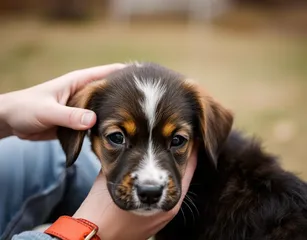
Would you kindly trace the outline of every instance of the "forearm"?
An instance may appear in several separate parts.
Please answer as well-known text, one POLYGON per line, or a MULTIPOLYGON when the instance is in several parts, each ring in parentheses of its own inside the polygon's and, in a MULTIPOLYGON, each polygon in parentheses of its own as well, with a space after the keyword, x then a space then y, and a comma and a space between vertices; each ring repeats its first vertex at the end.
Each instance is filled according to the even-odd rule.
POLYGON ((7 137, 12 135, 12 132, 10 127, 7 123, 6 118, 6 107, 8 103, 5 99, 6 99, 5 94, 0 94, 0 139, 7 137))

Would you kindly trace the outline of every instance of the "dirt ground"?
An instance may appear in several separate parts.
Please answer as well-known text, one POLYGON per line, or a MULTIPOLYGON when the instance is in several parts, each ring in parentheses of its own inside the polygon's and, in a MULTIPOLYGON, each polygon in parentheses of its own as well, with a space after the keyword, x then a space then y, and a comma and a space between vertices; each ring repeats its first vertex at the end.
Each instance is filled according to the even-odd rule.
POLYGON ((45 23, 29 20, 8 20, 0 22, 0 93, 27 87, 53 78, 72 70, 113 62, 138 61, 153 61, 170 67, 198 80, 221 102, 235 112, 235 125, 249 135, 254 135, 263 140, 266 150, 281 157, 281 161, 285 168, 294 171, 307 179, 307 52, 307 38, 302 36, 263 29, 259 29, 255 31, 237 31, 233 29, 217 27, 201 24, 165 23, 148 24, 140 23, 131 25, 100 22, 74 25, 45 23))

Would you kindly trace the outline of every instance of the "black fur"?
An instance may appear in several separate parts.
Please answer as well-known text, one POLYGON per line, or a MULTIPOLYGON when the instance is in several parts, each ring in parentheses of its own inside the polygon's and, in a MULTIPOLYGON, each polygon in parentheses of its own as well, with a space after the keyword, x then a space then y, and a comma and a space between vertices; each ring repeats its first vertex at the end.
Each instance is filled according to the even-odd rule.
POLYGON ((292 174, 283 170, 278 163, 275 157, 264 152, 257 141, 244 137, 240 133, 233 131, 221 151, 218 161, 217 171, 208 169, 204 160, 205 156, 199 156, 197 168, 189 190, 188 196, 193 200, 194 206, 186 198, 185 202, 190 205, 190 209, 183 204, 184 218, 181 212, 156 236, 156 240, 178 240, 182 239, 197 240, 300 240, 307 239, 307 184, 292 174))
MULTIPOLYGON (((167 93, 163 97, 157 108, 157 114, 159 118, 153 132, 154 142, 160 152, 159 159, 162 166, 170 171, 175 182, 177 195, 175 201, 164 206, 164 210, 168 210, 176 204, 179 198, 180 189, 180 175, 174 163, 181 165, 185 163, 188 154, 177 156, 171 152, 166 150, 166 140, 161 137, 161 128, 173 112, 178 114, 177 122, 183 120, 193 126, 193 132, 191 137, 200 142, 197 167, 187 195, 181 209, 175 218, 163 229, 156 236, 156 240, 300 240, 307 239, 307 184, 291 173, 284 171, 280 166, 275 156, 265 153, 262 149, 261 144, 253 139, 245 137, 239 132, 233 131, 229 134, 232 123, 232 116, 208 96, 204 97, 204 107, 200 101, 194 87, 189 87, 183 83, 184 76, 154 64, 146 64, 139 68, 133 65, 108 76, 106 85, 102 88, 92 92, 85 107, 95 111, 99 120, 91 131, 91 137, 103 139, 102 123, 109 118, 120 120, 122 116, 115 111, 120 108, 128 111, 136 121, 138 130, 135 136, 129 139, 131 146, 115 152, 102 148, 103 161, 107 166, 116 160, 116 164, 107 175, 108 181, 117 183, 139 163, 148 143, 148 137, 147 120, 139 105, 139 100, 142 96, 135 86, 134 77, 148 81, 162 80, 167 89, 167 93)), ((79 153, 81 140, 85 134, 71 130, 60 128, 59 137, 68 158, 68 165, 72 164, 79 153)), ((129 198, 124 202, 117 201, 117 205, 127 211, 135 208, 129 198)), ((113 190, 109 187, 112 196, 113 190)))

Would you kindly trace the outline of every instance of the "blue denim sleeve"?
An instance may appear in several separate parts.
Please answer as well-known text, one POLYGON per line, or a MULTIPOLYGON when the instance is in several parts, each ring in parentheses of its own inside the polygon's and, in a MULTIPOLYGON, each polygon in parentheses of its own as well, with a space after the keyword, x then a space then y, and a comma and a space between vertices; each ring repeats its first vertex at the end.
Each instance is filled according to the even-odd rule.
POLYGON ((100 162, 91 150, 91 144, 86 137, 79 156, 75 164, 68 169, 65 166, 65 155, 58 140, 36 142, 21 140, 16 137, 11 137, 0 140, 0 239, 6 240, 11 239, 50 239, 50 237, 41 233, 34 232, 28 232, 36 227, 46 223, 51 223, 57 219, 60 215, 72 215, 79 207, 86 197, 100 169, 100 162))
POLYGON ((13 236, 12 240, 55 240, 58 238, 54 238, 48 235, 41 232, 33 231, 27 231, 20 234, 13 236))

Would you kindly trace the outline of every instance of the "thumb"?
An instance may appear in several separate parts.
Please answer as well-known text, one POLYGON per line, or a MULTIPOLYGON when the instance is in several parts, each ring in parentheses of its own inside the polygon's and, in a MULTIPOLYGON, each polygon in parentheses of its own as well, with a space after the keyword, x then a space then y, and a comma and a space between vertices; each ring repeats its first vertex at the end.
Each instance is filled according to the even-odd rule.
POLYGON ((79 108, 65 106, 58 104, 57 105, 54 109, 53 109, 49 111, 48 116, 49 116, 47 122, 49 125, 60 126, 69 128, 77 130, 85 130, 91 128, 95 123, 97 118, 95 113, 94 112, 87 109, 83 109, 79 108))

